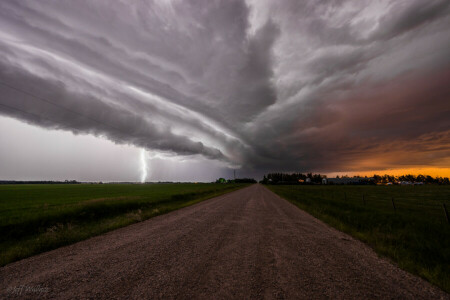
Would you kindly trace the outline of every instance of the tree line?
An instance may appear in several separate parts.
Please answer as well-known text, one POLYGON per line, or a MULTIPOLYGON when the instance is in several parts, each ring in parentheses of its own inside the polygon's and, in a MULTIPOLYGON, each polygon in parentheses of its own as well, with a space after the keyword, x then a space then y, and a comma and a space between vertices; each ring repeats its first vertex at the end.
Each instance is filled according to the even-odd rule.
POLYGON ((429 175, 410 175, 412 174, 405 175, 395 176, 384 174, 386 175, 376 175, 376 174, 373 176, 375 183, 385 183, 392 182, 390 183, 401 182, 421 182, 425 184, 450 184, 449 179, 450 178, 444 177, 433 177, 429 175))
POLYGON ((257 181, 255 179, 251 178, 241 178, 231 179, 227 180, 223 178, 218 178, 215 183, 257 183, 257 181))
POLYGON ((260 183, 267 184, 296 184, 306 182, 308 178, 309 182, 318 184, 322 183, 322 179, 327 177, 325 175, 309 173, 305 174, 301 173, 268 173, 270 174, 264 175, 263 179, 260 183))
MULTIPOLYGON (((376 174, 371 177, 364 176, 349 176, 345 175, 340 177, 338 176, 335 178, 362 178, 374 184, 379 184, 388 183, 397 184, 403 182, 431 184, 443 184, 447 185, 450 184, 448 177, 433 177, 429 175, 413 175, 411 174, 396 176, 386 174, 384 175, 378 175, 376 174)), ((326 175, 309 173, 285 173, 280 172, 276 173, 267 173, 260 182, 264 184, 303 184, 307 183, 316 184, 321 184, 323 179, 328 177, 326 175)))

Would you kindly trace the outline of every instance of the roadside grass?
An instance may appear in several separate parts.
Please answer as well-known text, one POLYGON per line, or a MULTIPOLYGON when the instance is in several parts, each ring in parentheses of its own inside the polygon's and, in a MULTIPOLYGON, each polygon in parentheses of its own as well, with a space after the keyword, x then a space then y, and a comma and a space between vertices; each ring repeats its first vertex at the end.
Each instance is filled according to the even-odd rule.
POLYGON ((423 186, 307 186, 268 185, 269 189, 317 218, 342 231, 347 233, 371 246, 379 255, 389 258, 401 268, 418 275, 450 293, 450 225, 446 219, 443 204, 450 210, 450 187, 429 185, 423 186))
POLYGON ((247 186, 243 184, 202 184, 84 184, 70 185, 63 184, 23 185, 0 185, 0 266, 43 252, 76 242, 165 213, 247 186))

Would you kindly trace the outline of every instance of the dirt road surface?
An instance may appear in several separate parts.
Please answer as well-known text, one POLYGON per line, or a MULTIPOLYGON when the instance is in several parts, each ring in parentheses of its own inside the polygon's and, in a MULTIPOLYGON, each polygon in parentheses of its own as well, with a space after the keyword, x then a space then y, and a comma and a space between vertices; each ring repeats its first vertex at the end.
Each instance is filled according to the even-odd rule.
POLYGON ((399 269, 387 261, 378 257, 371 249, 360 242, 322 223, 260 185, 253 185, 248 187, 198 204, 65 247, 10 264, 0 269, 0 298, 16 298, 139 299, 172 298, 233 299, 371 299, 375 298, 430 299, 450 299, 448 295, 421 279, 399 269))

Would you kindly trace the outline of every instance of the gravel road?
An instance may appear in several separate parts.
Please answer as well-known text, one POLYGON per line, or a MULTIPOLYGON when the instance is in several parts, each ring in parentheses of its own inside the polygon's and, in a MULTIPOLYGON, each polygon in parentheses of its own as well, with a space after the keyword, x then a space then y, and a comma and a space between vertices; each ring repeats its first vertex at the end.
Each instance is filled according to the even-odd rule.
POLYGON ((423 280, 401 270, 386 260, 380 258, 367 246, 345 234, 333 229, 277 196, 263 186, 257 184, 194 205, 81 242, 10 264, 0 269, 0 298, 22 298, 133 299, 175 298, 228 299, 323 299, 327 298, 340 299, 394 298, 409 299, 450 299, 449 295, 434 287, 423 280))

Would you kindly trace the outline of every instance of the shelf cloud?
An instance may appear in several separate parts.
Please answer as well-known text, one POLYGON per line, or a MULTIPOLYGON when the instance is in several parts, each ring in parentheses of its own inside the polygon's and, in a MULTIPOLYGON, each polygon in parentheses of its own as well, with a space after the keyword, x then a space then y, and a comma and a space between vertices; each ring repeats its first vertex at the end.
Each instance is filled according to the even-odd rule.
POLYGON ((0 9, 0 113, 37 126, 105 137, 118 144, 129 144, 175 156, 199 156, 254 173, 276 170, 329 172, 374 170, 417 166, 450 167, 450 2, 446 0, 414 1, 209 1, 45 1, 1 1, 0 9))

